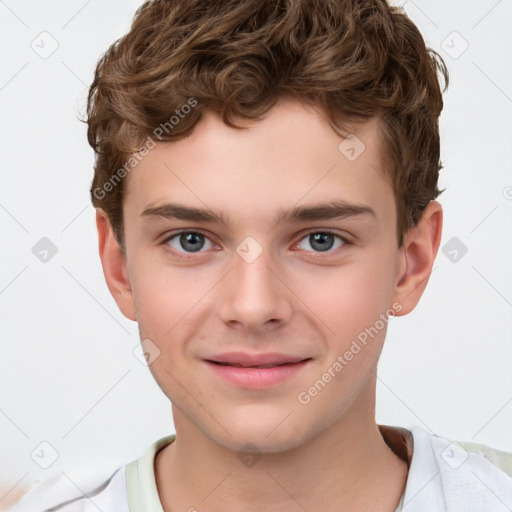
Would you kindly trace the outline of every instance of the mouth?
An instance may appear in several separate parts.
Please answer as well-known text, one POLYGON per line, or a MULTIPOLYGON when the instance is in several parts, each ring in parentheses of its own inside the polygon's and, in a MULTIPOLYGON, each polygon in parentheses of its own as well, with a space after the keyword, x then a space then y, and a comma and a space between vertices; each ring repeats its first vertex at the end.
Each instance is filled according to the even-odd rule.
POLYGON ((304 358, 279 354, 267 354, 253 355, 238 353, 231 353, 203 360, 216 377, 220 377, 224 381, 239 388, 250 389, 268 389, 290 381, 309 365, 313 358, 304 358))
POLYGON ((287 364, 292 364, 300 362, 311 358, 306 358, 295 355, 272 352, 253 354, 245 352, 226 352, 208 358, 207 361, 221 365, 237 367, 258 367, 262 368, 279 366, 287 364))
MULTIPOLYGON (((207 360, 208 362, 222 366, 227 366, 239 368, 249 368, 263 369, 272 368, 289 365, 298 364, 297 362, 288 362, 276 364, 256 365, 244 365, 237 363, 230 363, 207 360)), ((308 358, 300 361, 298 363, 310 360, 312 358, 308 358)))

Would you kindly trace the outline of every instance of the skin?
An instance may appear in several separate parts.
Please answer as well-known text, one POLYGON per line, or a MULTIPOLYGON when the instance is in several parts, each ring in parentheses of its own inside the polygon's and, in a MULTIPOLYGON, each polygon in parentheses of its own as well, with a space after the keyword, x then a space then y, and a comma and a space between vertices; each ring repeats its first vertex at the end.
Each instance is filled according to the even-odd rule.
POLYGON ((408 314, 416 306, 428 281, 441 238, 442 210, 439 202, 431 201, 418 224, 408 232, 400 248, 396 236, 396 207, 390 182, 382 170, 377 122, 358 125, 354 130, 367 149, 353 162, 337 149, 343 138, 334 132, 320 111, 290 99, 282 99, 259 121, 242 121, 247 130, 230 129, 214 112, 205 113, 191 135, 174 143, 158 143, 129 175, 123 207, 126 255, 121 251, 104 211, 96 211, 100 254, 107 284, 122 313, 139 324, 141 339, 150 339, 161 353, 149 367, 159 386, 171 401, 177 440, 157 454, 155 465, 157 485, 164 510, 251 511, 394 511, 403 491, 408 466, 388 448, 375 421, 376 366, 387 331, 384 326, 307 405, 298 402, 298 393, 309 389, 365 329, 375 325, 380 316, 394 305, 398 315, 408 314), (202 360, 225 351, 280 352, 312 359, 300 372, 282 384, 266 390, 245 389, 222 381, 202 360), (274 223, 279 210, 337 200, 368 206, 375 212, 337 219, 274 223), (224 212, 226 223, 211 223, 141 215, 144 210, 167 202, 224 212), (198 230, 205 235, 201 251, 194 252, 180 245, 180 237, 164 241, 178 230, 198 230), (262 253, 249 264, 235 250, 248 235, 261 245, 262 253), (327 238, 334 247, 322 252, 308 234, 330 230, 347 239, 327 238), (258 462, 248 466, 242 456, 247 442, 257 446, 258 462), (182 260, 172 250, 191 258, 182 260))

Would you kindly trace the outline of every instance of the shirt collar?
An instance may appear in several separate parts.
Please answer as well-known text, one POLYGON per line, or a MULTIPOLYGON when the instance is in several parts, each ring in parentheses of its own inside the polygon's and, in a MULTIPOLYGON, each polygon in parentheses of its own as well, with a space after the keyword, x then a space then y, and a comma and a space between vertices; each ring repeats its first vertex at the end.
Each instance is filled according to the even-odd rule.
MULTIPOLYGON (((444 511, 444 500, 442 500, 442 489, 437 464, 432 449, 429 434, 422 430, 417 428, 410 432, 406 429, 382 425, 378 426, 386 442, 395 453, 402 458, 406 458, 409 465, 409 472, 405 491, 395 512, 413 512, 427 509, 431 512, 444 511)), ((155 478, 154 465, 156 454, 166 446, 175 440, 176 435, 173 434, 162 438, 150 445, 140 458, 126 465, 126 477, 129 508, 130 512, 140 512, 148 510, 155 512, 164 512, 159 496, 155 478)))
POLYGON ((154 465, 155 457, 160 450, 175 440, 175 433, 158 440, 151 445, 149 447, 140 458, 130 463, 126 467, 126 476, 128 503, 130 512, 164 512, 159 496, 155 478, 154 465))

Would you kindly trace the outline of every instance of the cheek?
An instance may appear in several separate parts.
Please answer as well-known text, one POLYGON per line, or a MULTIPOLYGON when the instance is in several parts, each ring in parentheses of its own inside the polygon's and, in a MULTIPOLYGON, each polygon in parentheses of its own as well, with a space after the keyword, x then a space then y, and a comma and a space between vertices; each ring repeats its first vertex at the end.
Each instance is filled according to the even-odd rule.
POLYGON ((139 266, 132 280, 132 284, 138 324, 141 340, 150 340, 158 354, 149 367, 156 382, 166 395, 174 398, 179 397, 179 404, 187 397, 181 395, 180 380, 180 369, 184 362, 186 345, 182 342, 192 337, 198 324, 194 317, 194 308, 202 294, 197 288, 197 280, 193 280, 189 277, 185 277, 186 273, 155 262, 151 265, 148 261, 139 266), (196 284, 191 286, 191 282, 196 284))
POLYGON ((131 279, 138 322, 145 335, 162 341, 170 337, 173 331, 183 329, 190 317, 194 316, 194 309, 211 286, 208 278, 204 273, 200 275, 191 267, 173 267, 160 261, 143 260, 141 257, 139 262, 134 258, 134 271, 131 279))
POLYGON ((389 265, 380 258, 365 258, 365 260, 355 261, 348 265, 339 267, 333 272, 311 280, 312 286, 305 286, 303 294, 306 298, 305 302, 318 316, 327 329, 328 335, 337 339, 341 345, 351 340, 366 328, 372 326, 388 309, 392 294, 392 275, 389 271, 389 265))

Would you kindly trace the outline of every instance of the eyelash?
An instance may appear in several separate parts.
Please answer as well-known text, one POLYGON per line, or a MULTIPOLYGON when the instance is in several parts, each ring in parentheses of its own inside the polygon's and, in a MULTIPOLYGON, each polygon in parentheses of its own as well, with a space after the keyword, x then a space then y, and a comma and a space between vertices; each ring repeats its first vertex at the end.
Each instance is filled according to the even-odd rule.
MULTIPOLYGON (((209 240, 208 235, 200 230, 181 230, 173 233, 164 239, 161 243, 170 254, 181 259, 188 260, 194 258, 193 253, 184 253, 176 251, 170 248, 168 242, 184 233, 188 234, 192 233, 202 235, 209 240)), ((341 246, 333 250, 326 251, 326 254, 332 254, 346 245, 350 245, 351 241, 347 238, 332 230, 323 230, 313 229, 305 233, 295 245, 299 243, 310 235, 319 233, 331 235, 338 238, 343 242, 341 246)), ((315 258, 322 257, 322 251, 307 251, 317 255, 311 255, 310 258, 315 258)))

